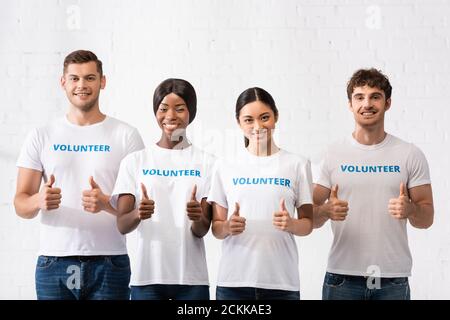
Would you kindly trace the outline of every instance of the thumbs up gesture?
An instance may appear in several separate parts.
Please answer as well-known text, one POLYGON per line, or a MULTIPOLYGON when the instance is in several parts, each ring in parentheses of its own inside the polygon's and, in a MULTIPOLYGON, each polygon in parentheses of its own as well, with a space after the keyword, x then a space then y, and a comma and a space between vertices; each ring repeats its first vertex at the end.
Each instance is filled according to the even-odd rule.
POLYGON ((241 233, 245 230, 246 223, 246 219, 245 218, 240 216, 240 207, 238 203, 236 201, 235 205, 235 209, 229 220, 228 219, 230 234, 233 235, 237 235, 241 233))
POLYGON ((39 193, 39 208, 46 211, 55 209, 59 208, 61 201, 62 196, 61 195, 61 188, 54 188, 53 185, 55 181, 55 177, 52 173, 49 179, 45 184, 39 193))
POLYGON ((278 229, 284 231, 289 231, 291 226, 292 220, 286 208, 285 204, 285 200, 283 197, 280 201, 280 204, 279 211, 273 213, 273 225, 278 229))
POLYGON ((187 201, 186 209, 188 218, 192 221, 200 221, 202 217, 202 210, 201 205, 196 199, 197 185, 194 185, 191 195, 190 201, 188 203, 187 201))
POLYGON ((328 217, 329 218, 334 221, 342 221, 346 219, 347 213, 349 209, 348 206, 348 202, 343 200, 338 199, 338 185, 336 184, 331 190, 330 196, 328 200, 324 205, 324 208, 326 213, 328 217))
POLYGON ((93 213, 97 213, 108 208, 109 196, 105 195, 102 191, 100 187, 94 180, 93 176, 89 176, 89 184, 91 189, 82 191, 82 205, 85 211, 93 213))
POLYGON ((403 181, 400 185, 400 189, 399 196, 398 198, 393 198, 389 200, 389 204, 388 206, 389 212, 394 218, 401 219, 407 219, 411 211, 411 207, 412 205, 407 193, 406 187, 403 181))
POLYGON ((155 202, 149 198, 146 187, 142 182, 141 184, 142 198, 139 204, 138 211, 138 215, 140 220, 143 220, 150 219, 154 212, 155 202))

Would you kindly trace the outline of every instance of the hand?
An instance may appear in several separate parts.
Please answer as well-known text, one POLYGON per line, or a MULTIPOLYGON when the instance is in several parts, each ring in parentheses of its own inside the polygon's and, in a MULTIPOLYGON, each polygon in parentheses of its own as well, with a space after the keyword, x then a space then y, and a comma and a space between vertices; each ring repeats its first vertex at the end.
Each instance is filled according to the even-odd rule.
POLYGON ((278 229, 284 231, 289 231, 292 223, 292 220, 285 206, 285 201, 283 197, 280 201, 280 206, 279 211, 273 213, 273 225, 278 229))
POLYGON ((232 235, 237 235, 241 233, 245 230, 246 220, 245 218, 240 216, 240 211, 239 213, 240 207, 239 205, 236 201, 235 205, 235 209, 233 213, 228 221, 230 233, 232 235))
POLYGON ((412 210, 412 205, 410 200, 407 194, 407 191, 405 186, 403 182, 400 185, 400 193, 398 198, 394 198, 389 200, 389 204, 388 206, 389 212, 394 218, 401 219, 405 219, 409 217, 410 213, 412 210))
POLYGON ((46 211, 53 210, 59 208, 61 201, 62 196, 61 195, 61 188, 54 188, 51 186, 55 183, 55 178, 52 173, 49 179, 45 184, 39 193, 39 208, 46 211))
POLYGON ((140 220, 145 220, 151 218, 154 212, 154 201, 149 198, 146 187, 143 183, 141 183, 142 197, 142 198, 139 204, 138 211, 138 216, 140 220))
POLYGON ((186 209, 188 217, 191 221, 200 221, 202 217, 202 210, 201 205, 196 199, 196 197, 197 185, 194 185, 191 195, 190 201, 188 203, 187 201, 186 209))
POLYGON ((338 185, 336 184, 332 189, 328 200, 323 206, 325 213, 328 217, 329 218, 334 221, 342 221, 346 219, 347 213, 349 209, 348 206, 348 202, 343 200, 339 200, 338 197, 338 185))
POLYGON ((93 213, 97 213, 101 211, 106 209, 109 201, 109 196, 105 195, 102 191, 98 184, 94 181, 94 177, 90 176, 89 181, 91 188, 90 190, 84 190, 82 193, 82 203, 84 210, 93 213))

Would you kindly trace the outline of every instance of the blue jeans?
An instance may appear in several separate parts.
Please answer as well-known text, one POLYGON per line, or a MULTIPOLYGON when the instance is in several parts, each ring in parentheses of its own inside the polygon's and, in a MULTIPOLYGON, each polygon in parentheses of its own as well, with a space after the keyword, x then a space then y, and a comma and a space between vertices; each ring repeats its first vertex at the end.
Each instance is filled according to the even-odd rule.
POLYGON ((209 300, 209 285, 183 285, 161 284, 153 284, 151 285, 135 286, 131 286, 131 300, 209 300))
POLYGON ((98 256, 71 256, 67 257, 39 256, 37 261, 35 278, 36 280, 36 291, 38 300, 129 300, 129 282, 131 273, 129 257, 126 255, 98 256))
POLYGON ((266 289, 250 287, 227 287, 217 286, 216 291, 216 299, 219 300, 300 300, 300 292, 298 291, 277 290, 273 289, 266 289))
POLYGON ((373 278, 369 278, 362 276, 353 276, 330 273, 327 272, 325 276, 322 293, 322 299, 325 300, 410 300, 410 289, 407 277, 391 278, 378 278, 376 282, 373 278))

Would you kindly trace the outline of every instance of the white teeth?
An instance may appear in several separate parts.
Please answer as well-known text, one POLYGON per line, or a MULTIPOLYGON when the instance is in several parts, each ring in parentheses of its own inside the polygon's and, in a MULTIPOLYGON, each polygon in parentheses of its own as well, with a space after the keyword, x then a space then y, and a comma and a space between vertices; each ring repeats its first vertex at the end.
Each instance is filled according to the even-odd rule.
POLYGON ((177 128, 177 124, 164 124, 166 128, 171 129, 173 129, 177 128))

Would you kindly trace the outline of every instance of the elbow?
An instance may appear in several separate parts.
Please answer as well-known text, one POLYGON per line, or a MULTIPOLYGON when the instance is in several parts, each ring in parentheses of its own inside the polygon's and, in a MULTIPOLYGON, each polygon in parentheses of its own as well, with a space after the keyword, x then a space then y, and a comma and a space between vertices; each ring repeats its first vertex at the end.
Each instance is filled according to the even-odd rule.
POLYGON ((125 235, 128 233, 129 233, 129 229, 128 231, 127 228, 123 226, 121 222, 118 217, 120 216, 118 216, 116 220, 116 224, 117 228, 120 233, 120 234, 125 235))
POLYGON ((14 199, 14 206, 16 215, 21 218, 26 219, 31 219, 35 217, 38 214, 39 210, 32 212, 28 212, 22 209, 20 203, 19 205, 19 201, 16 199, 14 199))
POLYGON ((422 221, 419 223, 410 221, 411 225, 416 228, 419 229, 428 229, 433 225, 434 219, 435 218, 431 217, 426 221, 422 221))
POLYGON ((314 224, 313 219, 308 219, 310 223, 308 225, 303 235, 304 236, 310 235, 312 232, 314 228, 314 224))
POLYGON ((417 228, 422 229, 428 229, 432 226, 434 221, 432 220, 434 219, 430 219, 430 221, 428 221, 425 223, 417 227, 417 228))

